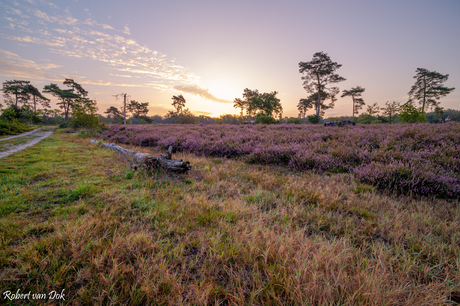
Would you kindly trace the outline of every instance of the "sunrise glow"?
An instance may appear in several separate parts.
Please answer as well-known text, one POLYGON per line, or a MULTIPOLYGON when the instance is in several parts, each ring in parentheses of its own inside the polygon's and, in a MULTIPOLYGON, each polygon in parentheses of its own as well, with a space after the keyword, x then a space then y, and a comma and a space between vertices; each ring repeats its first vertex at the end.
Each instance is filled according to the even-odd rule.
MULTIPOLYGON (((214 116, 240 113, 232 104, 235 98, 241 98, 245 88, 268 92, 277 91, 285 116, 298 116, 298 100, 309 95, 302 87, 299 61, 310 61, 315 52, 323 51, 342 66, 338 73, 347 80, 339 84, 340 91, 361 85, 366 90, 362 97, 367 104, 377 103, 382 107, 386 101, 405 101, 417 68, 424 67, 450 76, 446 86, 460 88, 460 61, 458 55, 460 22, 458 18, 460 5, 456 2, 387 1, 383 2, 303 1, 283 2, 279 1, 223 2, 135 2, 112 1, 109 5, 92 1, 82 1, 9 0, 0 2, 0 81, 19 79, 30 80, 38 89, 49 83, 61 84, 65 77, 72 78, 88 90, 92 99, 96 99, 101 113, 111 106, 120 105, 112 96, 123 91, 129 93, 132 99, 149 102, 149 115, 163 115, 172 109, 171 96, 183 94, 192 113, 214 116)), ((351 115, 351 107, 349 99, 339 97, 334 108, 327 111, 325 116, 351 115)), ((443 107, 458 109, 460 105, 460 93, 456 91, 441 100, 443 107)))

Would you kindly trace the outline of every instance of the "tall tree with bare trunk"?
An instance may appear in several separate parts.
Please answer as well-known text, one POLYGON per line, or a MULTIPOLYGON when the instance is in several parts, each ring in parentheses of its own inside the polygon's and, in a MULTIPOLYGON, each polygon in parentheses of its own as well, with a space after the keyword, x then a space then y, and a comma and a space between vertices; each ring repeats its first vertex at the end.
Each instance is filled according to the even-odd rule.
POLYGON ((18 106, 18 101, 21 102, 27 102, 30 98, 29 93, 27 88, 30 83, 30 81, 18 80, 14 80, 10 81, 7 81, 3 82, 3 86, 2 90, 5 98, 11 98, 10 94, 11 95, 14 95, 15 99, 15 106, 18 106))
POLYGON ((316 110, 317 112, 317 117, 319 117, 321 112, 322 101, 321 93, 323 92, 330 93, 333 97, 332 91, 334 92, 338 91, 338 87, 327 88, 328 85, 347 80, 334 72, 342 66, 342 65, 332 61, 326 53, 322 52, 318 52, 314 54, 312 61, 308 62, 299 62, 299 72, 306 75, 302 76, 304 90, 305 89, 308 93, 312 94, 316 93, 318 97, 316 110))
POLYGON ((355 118, 355 114, 358 114, 359 109, 361 109, 364 104, 365 104, 363 99, 361 97, 362 93, 366 90, 365 89, 359 86, 355 87, 354 87, 349 90, 343 90, 341 97, 351 96, 352 97, 353 105, 353 123, 355 118))
POLYGON ((422 107, 422 113, 425 114, 425 108, 429 107, 433 109, 437 107, 440 103, 438 100, 452 92, 456 88, 449 88, 442 85, 448 78, 449 74, 443 75, 435 71, 430 71, 426 69, 422 68, 417 68, 416 73, 417 73, 413 78, 417 80, 409 92, 409 98, 408 102, 412 103, 417 100, 422 107))

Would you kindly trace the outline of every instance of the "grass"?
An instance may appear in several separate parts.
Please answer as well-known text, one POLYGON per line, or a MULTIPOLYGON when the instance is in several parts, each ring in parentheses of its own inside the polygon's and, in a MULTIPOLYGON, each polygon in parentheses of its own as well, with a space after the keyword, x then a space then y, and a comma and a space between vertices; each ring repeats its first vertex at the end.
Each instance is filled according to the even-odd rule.
POLYGON ((373 187, 356 182, 351 174, 329 175, 290 171, 282 167, 250 165, 236 160, 199 157, 182 153, 175 154, 173 158, 191 161, 193 168, 189 174, 172 175, 160 170, 149 174, 142 170, 134 172, 119 154, 89 144, 87 139, 61 134, 55 134, 32 147, 0 160, 0 290, 42 293, 66 291, 66 304, 165 305, 222 305, 241 304, 274 305, 443 305, 460 303, 460 209, 458 201, 420 199, 377 192, 373 187))

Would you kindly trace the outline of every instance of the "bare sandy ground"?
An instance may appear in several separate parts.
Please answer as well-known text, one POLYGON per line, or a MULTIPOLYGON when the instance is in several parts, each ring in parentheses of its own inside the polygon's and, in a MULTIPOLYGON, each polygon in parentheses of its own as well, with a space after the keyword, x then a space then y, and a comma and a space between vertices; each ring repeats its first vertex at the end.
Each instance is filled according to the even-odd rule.
POLYGON ((0 139, 0 141, 8 140, 11 139, 19 137, 21 137, 32 134, 40 130, 41 129, 36 129, 28 132, 13 136, 0 139))
MULTIPOLYGON (((54 131, 42 131, 41 129, 37 129, 32 131, 18 135, 2 139, 0 141, 10 140, 14 138, 23 137, 25 141, 18 144, 8 142, 4 143, 0 143, 0 146, 7 150, 3 151, 0 151, 0 158, 2 158, 10 155, 27 148, 36 144, 45 138, 51 136, 54 131)), ((20 139, 15 140, 20 142, 20 139)))

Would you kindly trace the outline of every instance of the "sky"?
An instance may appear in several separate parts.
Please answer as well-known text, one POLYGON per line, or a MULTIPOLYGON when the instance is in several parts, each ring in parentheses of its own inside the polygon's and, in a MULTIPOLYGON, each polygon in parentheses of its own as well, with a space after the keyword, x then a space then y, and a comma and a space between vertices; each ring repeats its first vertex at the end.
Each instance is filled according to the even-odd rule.
MULTIPOLYGON (((218 116, 224 114, 239 114, 240 110, 233 107, 234 98, 241 98, 244 88, 266 92, 277 91, 283 110, 283 116, 298 117, 298 100, 309 96, 302 86, 299 62, 311 61, 315 52, 326 52, 333 61, 343 65, 336 72, 347 80, 335 85, 343 90, 358 86, 364 87, 363 99, 368 106, 376 102, 382 108, 388 100, 406 102, 418 67, 450 75, 444 86, 457 88, 452 93, 441 99, 441 107, 460 109, 460 0, 392 0, 382 1, 360 0, 285 1, 233 0, 171 0, 167 1, 75 0, 0 0, 0 82, 16 79, 28 80, 41 91, 46 84, 54 83, 63 88, 64 78, 72 78, 89 92, 89 98, 96 100, 101 114, 111 106, 122 107, 122 101, 113 96, 122 93, 127 93, 133 101, 149 102, 149 115, 164 115, 173 108, 171 96, 182 94, 186 100, 186 106, 196 115, 218 116)), ((326 111, 325 117, 353 114, 351 97, 339 98, 332 109, 326 111)), ((47 95, 51 100, 53 108, 57 108, 55 97, 47 95)))

